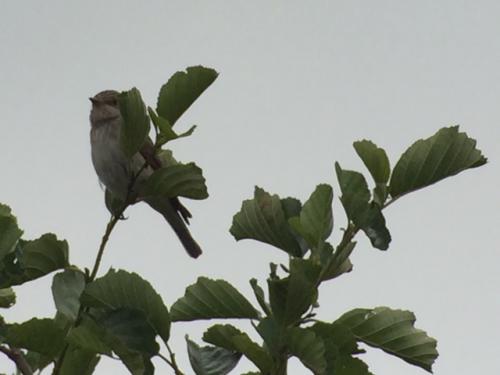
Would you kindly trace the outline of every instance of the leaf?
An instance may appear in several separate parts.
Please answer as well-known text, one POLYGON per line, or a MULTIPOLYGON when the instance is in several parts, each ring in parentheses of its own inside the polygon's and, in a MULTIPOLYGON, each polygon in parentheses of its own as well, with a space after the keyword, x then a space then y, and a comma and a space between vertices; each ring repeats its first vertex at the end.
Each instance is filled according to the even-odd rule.
POLYGON ((268 279, 270 305, 276 320, 285 326, 296 323, 315 301, 317 296, 316 283, 321 272, 321 268, 310 260, 296 259, 290 260, 290 276, 285 279, 268 279))
POLYGON ((130 158, 140 150, 147 138, 150 130, 150 124, 145 105, 138 89, 134 87, 131 90, 123 92, 118 96, 118 101, 123 122, 121 127, 120 140, 121 147, 126 156, 130 158))
POLYGON ((247 239, 252 239, 269 244, 283 250, 291 255, 300 257, 304 254, 303 249, 300 244, 288 223, 287 211, 296 208, 296 204, 292 204, 290 200, 282 200, 276 195, 271 195, 259 187, 255 187, 254 198, 250 200, 244 200, 241 209, 238 213, 234 215, 230 232, 236 240, 247 239))
POLYGON ((17 224, 17 219, 11 213, 10 207, 2 204, 0 204, 0 260, 4 258, 8 254, 15 250, 14 249, 23 232, 24 231, 20 230, 17 224))
POLYGON ((288 347, 292 355, 297 357, 302 363, 314 373, 323 373, 326 369, 326 361, 324 356, 325 350, 323 340, 315 334, 312 330, 296 327, 289 329, 288 340, 288 347))
POLYGON ((179 196, 194 199, 206 199, 208 195, 205 179, 202 174, 202 170, 192 162, 187 164, 183 164, 171 165, 155 170, 142 186, 141 195, 146 197, 151 196, 165 196, 171 198, 179 196))
POLYGON ((285 347, 288 340, 286 328, 281 325, 274 317, 268 316, 260 321, 256 329, 257 331, 264 341, 266 347, 274 357, 279 356, 283 351, 285 347))
POLYGON ((235 351, 243 354, 259 368, 264 373, 269 373, 272 365, 272 360, 267 351, 249 338, 247 334, 242 332, 230 325, 216 325, 209 328, 205 333, 203 337, 204 341, 226 349, 231 351, 235 351))
POLYGON ((345 355, 342 355, 337 362, 333 373, 336 375, 373 375, 368 369, 368 365, 358 358, 353 357, 345 355))
POLYGON ((16 300, 16 296, 12 288, 6 288, 4 289, 0 289, 0 307, 3 308, 8 308, 15 304, 16 300))
POLYGON ((265 299, 264 291, 263 290, 258 284, 258 283, 257 279, 253 278, 250 281, 251 286, 254 292, 254 294, 260 306, 266 315, 270 315, 271 313, 270 307, 267 303, 265 299))
POLYGON ((75 346, 71 345, 67 349, 63 363, 59 372, 62 375, 89 375, 93 374, 96 366, 101 358, 94 353, 87 351, 75 346))
POLYGON ((74 269, 67 269, 60 273, 56 274, 53 279, 52 288, 52 292, 57 311, 65 316, 69 321, 74 322, 76 321, 80 307, 80 297, 85 287, 85 276, 81 271, 74 269))
POLYGON ((124 271, 111 269, 106 275, 97 279, 86 286, 81 298, 81 302, 84 306, 116 310, 123 309, 130 309, 143 312, 148 322, 160 336, 164 342, 168 341, 170 330, 170 320, 169 313, 160 296, 153 288, 150 283, 143 279, 137 274, 124 271))
POLYGON ((399 310, 393 310, 386 307, 379 307, 374 309, 355 309, 346 313, 339 318, 337 322, 349 328, 358 340, 363 342, 373 347, 379 348, 390 354, 398 357, 409 363, 420 367, 430 372, 433 363, 438 355, 436 348, 437 342, 423 331, 415 328, 414 323, 416 319, 412 312, 399 310))
POLYGON ((394 168, 390 183, 390 195, 395 198, 437 182, 445 178, 459 173, 467 169, 479 167, 488 161, 476 147, 476 141, 468 137, 466 133, 460 133, 458 125, 441 129, 430 138, 418 140, 404 152, 394 168))
POLYGON ((351 271, 353 267, 349 257, 354 249, 356 242, 350 242, 341 248, 339 246, 332 256, 333 257, 327 269, 324 274, 323 280, 327 280, 335 278, 343 274, 351 271))
POLYGON ((389 179, 390 173, 390 164, 386 153, 383 149, 378 147, 372 142, 368 140, 356 141, 353 145, 359 157, 360 157, 372 176, 376 183, 385 185, 389 179))
POLYGON ((120 309, 109 312, 98 321, 100 326, 107 330, 108 334, 112 335, 130 350, 146 353, 150 357, 159 353, 159 347, 155 340, 156 333, 152 326, 149 324, 145 315, 142 311, 126 309, 120 309))
POLYGON ((295 217, 288 220, 291 225, 307 242, 313 248, 320 246, 331 234, 333 227, 332 202, 333 198, 333 191, 330 185, 322 184, 317 186, 315 190, 304 204, 299 217, 295 217))
POLYGON ((342 193, 341 201, 349 219, 358 227, 362 229, 369 238, 373 247, 386 251, 391 240, 390 234, 385 224, 385 219, 381 212, 380 206, 375 203, 370 203, 370 193, 365 178, 361 173, 342 169, 338 163, 335 164, 337 176, 342 193))
POLYGON ((183 71, 176 72, 161 88, 159 93, 157 105, 157 111, 158 115, 169 121, 172 127, 178 119, 192 104, 214 81, 219 74, 214 70, 200 66, 193 67, 188 67, 185 72, 183 71))
POLYGON ((199 277, 196 283, 186 288, 185 295, 174 303, 171 309, 171 313, 172 321, 188 321, 204 319, 227 318, 241 318, 254 319, 258 318, 258 313, 248 300, 230 284, 224 280, 213 280, 203 277, 199 277))
POLYGON ((88 316, 84 315, 79 325, 72 328, 67 337, 67 342, 82 349, 83 350, 95 353, 104 354, 111 356, 112 349, 107 342, 105 329, 97 324, 93 319, 88 316))
POLYGON ((106 207, 110 213, 114 216, 120 215, 122 219, 123 217, 123 209, 125 205, 124 201, 118 198, 114 195, 107 189, 105 189, 105 203, 106 207))
POLYGON ((178 134, 174 131, 168 120, 160 116, 158 116, 152 108, 148 107, 148 112, 153 123, 159 132, 158 138, 157 142, 159 146, 163 145, 169 141, 184 137, 190 136, 194 131, 197 125, 194 125, 184 133, 178 134))
POLYGON ((66 241, 58 240, 54 234, 45 234, 38 239, 31 241, 18 240, 15 251, 9 254, 0 261, 0 288, 5 288, 10 286, 23 284, 24 282, 36 279, 56 270, 65 268, 69 265, 68 256, 68 245, 66 241))
POLYGON ((196 375, 224 375, 229 373, 237 364, 241 357, 241 353, 237 353, 221 348, 207 346, 201 347, 191 340, 186 336, 189 360, 196 375))
POLYGON ((61 351, 64 345, 64 339, 66 332, 57 325, 53 319, 40 319, 34 318, 26 322, 19 324, 11 324, 7 326, 6 340, 8 344, 14 347, 31 350, 53 358, 61 351))

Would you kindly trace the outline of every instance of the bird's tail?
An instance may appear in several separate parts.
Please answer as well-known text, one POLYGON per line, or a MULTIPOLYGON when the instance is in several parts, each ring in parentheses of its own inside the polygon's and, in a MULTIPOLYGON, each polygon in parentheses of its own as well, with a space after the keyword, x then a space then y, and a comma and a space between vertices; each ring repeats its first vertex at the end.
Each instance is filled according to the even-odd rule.
POLYGON ((187 252, 191 257, 196 258, 202 253, 201 248, 193 238, 186 224, 181 217, 170 201, 166 199, 152 198, 145 201, 154 209, 163 215, 174 231, 187 252))

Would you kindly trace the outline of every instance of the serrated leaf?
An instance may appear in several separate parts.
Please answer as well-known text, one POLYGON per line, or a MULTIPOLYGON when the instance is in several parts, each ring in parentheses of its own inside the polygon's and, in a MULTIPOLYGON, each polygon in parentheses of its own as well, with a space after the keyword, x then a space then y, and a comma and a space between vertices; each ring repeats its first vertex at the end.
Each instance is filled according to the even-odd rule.
POLYGON ((111 355, 112 349, 108 344, 106 338, 106 333, 105 329, 97 324, 94 320, 85 315, 79 325, 71 329, 66 340, 70 344, 90 352, 102 354, 111 355))
POLYGON ((298 327, 289 329, 287 345, 291 354, 296 357, 308 368, 315 374, 322 374, 326 369, 327 364, 325 358, 325 347, 322 339, 311 330, 298 327))
POLYGON ((414 327, 415 316, 412 312, 399 310, 393 310, 386 307, 379 307, 374 309, 355 309, 346 313, 339 318, 337 322, 349 328, 359 341, 361 341, 373 347, 379 348, 390 354, 398 357, 409 363, 420 367, 430 372, 433 363, 438 355, 436 348, 436 340, 428 336, 425 332, 414 327))
POLYGON ((162 117, 168 120, 172 127, 178 119, 192 104, 214 81, 217 78, 218 74, 215 70, 200 66, 187 67, 186 72, 182 71, 176 72, 161 88, 159 93, 157 105, 157 113, 162 117))
POLYGON ((358 358, 353 357, 346 355, 341 355, 336 363, 333 373, 336 375, 374 375, 368 370, 368 365, 358 358))
POLYGON ((216 346, 224 348, 231 351, 235 351, 237 350, 232 340, 233 337, 240 335, 244 335, 245 334, 233 326, 229 324, 216 324, 207 329, 203 336, 203 340, 208 343, 212 344, 216 346))
POLYGON ((255 319, 258 317, 258 313, 248 300, 230 284, 224 280, 213 280, 203 277, 199 277, 196 283, 190 286, 186 289, 184 297, 177 300, 171 308, 171 313, 172 321, 189 321, 203 319, 228 318, 240 318, 255 319))
POLYGON ((141 188, 141 196, 147 197, 150 196, 165 196, 171 198, 180 196, 192 199, 206 199, 208 195, 207 189, 201 168, 192 163, 180 164, 167 166, 156 170, 146 181, 141 188))
POLYGON ((309 198, 304 204, 300 213, 300 216, 289 219, 289 222, 296 231, 306 240, 310 247, 316 248, 322 244, 331 234, 333 227, 332 202, 333 198, 333 191, 330 185, 324 184, 319 184, 309 198))
POLYGON ((70 322, 75 322, 77 318, 80 306, 80 296, 85 287, 85 276, 81 271, 74 269, 67 269, 60 273, 56 274, 53 279, 52 288, 52 292, 57 311, 66 317, 70 322))
POLYGON ((303 254, 303 249, 289 225, 286 212, 297 207, 295 202, 286 199, 282 200, 276 195, 271 195, 259 187, 255 187, 254 198, 250 200, 244 200, 241 209, 238 213, 234 215, 230 232, 236 240, 247 239, 252 239, 266 243, 281 249, 294 256, 301 257, 303 254))
POLYGON ((453 127, 443 128, 429 138, 419 140, 407 149, 402 155, 394 168, 390 183, 390 195, 394 198, 432 184, 445 178, 459 173, 467 169, 478 167, 486 163, 487 159, 482 155, 481 151, 476 148, 476 141, 468 137, 466 133, 460 133, 458 125, 453 127))
POLYGON ((241 353, 237 353, 221 348, 210 346, 205 346, 201 347, 187 337, 186 336, 189 360, 192 367, 196 375, 224 375, 229 373, 237 364, 241 357, 241 353))
POLYGON ((0 308, 8 308, 15 304, 16 300, 16 297, 15 293, 12 288, 3 288, 5 289, 0 289, 0 308))
POLYGON ((349 219, 358 227, 362 229, 371 241, 372 246, 383 251, 387 249, 391 240, 390 234, 385 224, 385 219, 381 211, 381 207, 375 203, 370 203, 370 193, 365 178, 361 173, 342 169, 337 162, 335 166, 337 176, 342 193, 341 201, 349 219))
POLYGON ((150 130, 150 121, 146 111, 146 108, 138 89, 134 87, 131 90, 123 92, 118 96, 118 101, 122 118, 122 123, 120 137, 120 142, 122 150, 126 156, 131 157, 137 153, 140 150, 147 138, 150 130))
POLYGON ((353 145, 359 157, 360 157, 372 176, 375 182, 379 184, 386 184, 390 175, 390 164, 386 153, 383 149, 378 147, 372 142, 368 140, 356 141, 353 145))
POLYGON ((149 323, 166 343, 168 341, 170 330, 170 319, 168 310, 159 294, 153 288, 150 283, 143 279, 137 274, 124 271, 111 269, 106 275, 88 284, 83 293, 81 299, 82 304, 89 307, 103 308, 112 310, 127 309, 137 310, 143 313, 149 323))
POLYGON ((40 319, 34 318, 26 322, 19 324, 11 324, 7 326, 6 340, 8 344, 14 347, 26 349, 43 354, 53 359, 63 348, 66 331, 60 328, 53 319, 40 319))

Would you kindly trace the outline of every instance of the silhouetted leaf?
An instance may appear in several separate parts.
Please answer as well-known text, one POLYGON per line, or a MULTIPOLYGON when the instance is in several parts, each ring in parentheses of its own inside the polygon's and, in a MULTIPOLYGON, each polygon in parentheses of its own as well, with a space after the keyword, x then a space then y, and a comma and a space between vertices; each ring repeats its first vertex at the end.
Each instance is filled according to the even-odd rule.
POLYGON ((287 345, 292 355, 297 357, 301 362, 315 374, 322 374, 326 369, 325 350, 323 340, 319 337, 311 330, 298 327, 295 327, 288 330, 288 340, 287 345))
POLYGON ((429 138, 418 140, 404 152, 394 168, 390 183, 390 194, 394 198, 437 182, 442 179, 459 173, 467 169, 478 167, 486 163, 487 159, 482 155, 481 151, 476 148, 476 141, 468 137, 466 133, 460 133, 458 125, 453 127, 443 128, 429 138))
POLYGON ((187 67, 186 72, 182 71, 176 72, 161 88, 159 93, 157 105, 157 114, 167 120, 173 126, 178 119, 192 104, 214 81, 217 78, 218 74, 215 70, 200 66, 187 67))
POLYGON ((147 138, 150 130, 150 121, 146 111, 146 108, 138 89, 134 87, 130 90, 121 93, 118 98, 119 106, 123 121, 121 129, 120 138, 121 147, 124 153, 129 157, 133 156, 135 154, 140 150, 147 138))
POLYGON ((425 332, 414 327, 415 317, 412 312, 399 310, 392 310, 386 307, 380 307, 373 309, 355 309, 346 313, 339 318, 337 322, 349 328, 358 340, 374 347, 379 348, 390 354, 397 356, 407 362, 420 367, 430 372, 433 363, 438 355, 436 348, 436 340, 428 336, 425 332))
POLYGON ((148 107, 148 112, 153 123, 159 133, 157 143, 160 146, 172 140, 189 136, 195 131, 196 125, 194 125, 189 129, 185 132, 178 134, 174 131, 168 120, 160 116, 158 116, 152 108, 148 107))
POLYGON ((171 308, 171 316, 173 321, 187 321, 203 319, 228 318, 242 318, 255 319, 258 317, 258 313, 248 300, 230 284, 224 280, 213 280, 203 277, 199 277, 196 283, 190 286, 186 289, 184 297, 177 300, 171 308))
POLYGON ((386 184, 390 175, 390 164, 386 153, 383 149, 378 147, 372 142, 368 140, 356 141, 353 145, 359 157, 360 157, 372 176, 374 180, 377 184, 386 184))

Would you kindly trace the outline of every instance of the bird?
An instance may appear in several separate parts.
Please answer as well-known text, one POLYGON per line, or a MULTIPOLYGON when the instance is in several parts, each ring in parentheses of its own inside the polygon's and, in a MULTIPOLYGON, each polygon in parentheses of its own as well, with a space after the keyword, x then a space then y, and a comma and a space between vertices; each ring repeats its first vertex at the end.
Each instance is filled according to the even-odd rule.
MULTIPOLYGON (((139 192, 141 186, 154 171, 162 167, 162 162, 157 158, 152 140, 148 137, 140 150, 129 159, 122 150, 120 142, 120 137, 123 121, 118 102, 119 92, 114 90, 104 90, 89 98, 92 104, 90 115, 90 138, 92 162, 100 182, 116 197, 124 201, 130 196, 131 181, 136 177, 133 186, 134 193, 139 192), (139 176, 135 176, 144 166, 147 161, 147 165, 139 176)), ((201 255, 202 250, 191 234, 187 226, 192 215, 187 208, 181 203, 177 197, 172 198, 162 197, 142 197, 138 194, 137 201, 143 201, 163 216, 172 228, 190 257, 196 258, 201 255)))

